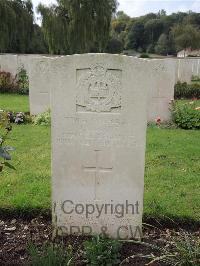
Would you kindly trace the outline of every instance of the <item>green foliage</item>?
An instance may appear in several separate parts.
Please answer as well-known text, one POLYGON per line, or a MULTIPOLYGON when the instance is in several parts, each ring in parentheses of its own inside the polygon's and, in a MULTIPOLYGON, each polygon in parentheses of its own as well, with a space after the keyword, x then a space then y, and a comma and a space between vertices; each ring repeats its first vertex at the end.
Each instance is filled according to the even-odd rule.
POLYGON ((29 265, 34 266, 65 266, 72 265, 73 255, 72 248, 73 247, 69 246, 66 248, 56 245, 51 245, 47 246, 47 245, 42 248, 42 251, 39 251, 35 246, 31 245, 28 247, 29 255, 30 253, 31 264, 29 265))
POLYGON ((69 31, 68 19, 68 14, 65 14, 65 9, 63 6, 61 7, 53 5, 49 8, 44 6, 41 3, 38 7, 38 12, 41 14, 42 18, 42 29, 44 36, 46 42, 48 46, 49 53, 54 54, 69 54, 68 35, 65 33, 69 31))
POLYGON ((1 35, 0 42, 0 52, 27 52, 29 48, 31 41, 33 30, 33 8, 31 0, 0 0, 0 37, 1 35))
POLYGON ((118 11, 116 15, 112 20, 111 25, 110 40, 117 40, 121 42, 121 46, 123 46, 120 48, 121 52, 124 48, 126 40, 127 30, 128 24, 129 26, 130 17, 127 15, 122 11, 118 11))
POLYGON ((130 32, 129 30, 127 37, 126 49, 133 49, 138 50, 139 48, 143 48, 145 43, 144 42, 145 35, 144 24, 142 22, 136 20, 130 28, 130 32))
POLYGON ((40 26, 36 24, 34 24, 33 27, 33 34, 29 48, 28 53, 33 54, 48 54, 48 46, 45 40, 44 35, 40 26))
POLYGON ((164 10, 154 13, 150 13, 141 17, 131 18, 122 11, 115 13, 118 4, 117 0, 97 0, 93 1, 89 0, 57 0, 57 4, 47 7, 41 4, 37 8, 42 17, 42 28, 34 23, 33 7, 31 0, 0 0, 0 52, 25 53, 47 53, 47 51, 53 54, 66 54, 90 52, 119 51, 125 49, 132 49, 141 52, 156 53, 164 55, 169 54, 175 54, 175 52, 184 48, 189 48, 196 49, 200 48, 200 14, 192 12, 178 12, 167 16, 164 10), (122 49, 119 45, 123 45, 122 49))
POLYGON ((162 20, 159 18, 155 18, 157 19, 151 19, 149 20, 144 24, 145 34, 146 35, 149 42, 153 44, 154 43, 158 40, 159 36, 161 35, 163 31, 163 26, 164 28, 162 20))
POLYGON ((196 27, 192 25, 186 24, 187 25, 182 25, 178 24, 180 25, 175 25, 172 29, 172 34, 174 38, 175 43, 177 48, 177 50, 188 49, 186 48, 196 49, 200 48, 200 30, 196 27))
POLYGON ((149 55, 145 53, 142 53, 140 56, 140 58, 149 58, 149 55))
POLYGON ((174 95, 175 99, 181 99, 181 98, 185 99, 200 98, 200 83, 195 82, 191 84, 187 84, 186 82, 180 83, 182 82, 178 82, 175 86, 175 88, 174 95))
POLYGON ((169 50, 168 36, 167 35, 163 33, 164 34, 161 34, 159 38, 156 46, 155 47, 155 51, 157 54, 166 55, 168 54, 169 50))
POLYGON ((11 73, 3 71, 0 71, 0 93, 8 93, 6 92, 13 93, 17 93, 18 88, 17 85, 16 78, 11 75, 11 73))
POLYGON ((14 148, 13 147, 5 146, 4 145, 8 136, 8 135, 12 129, 7 113, 3 111, 0 111, 0 158, 3 158, 3 161, 0 161, 0 172, 2 172, 4 166, 8 167, 12 169, 15 169, 11 164, 6 161, 11 160, 11 156, 10 156, 9 152, 14 150, 14 148))
POLYGON ((0 0, 0 52, 25 53, 47 53, 48 50, 51 54, 66 54, 92 52, 107 52, 120 51, 126 49, 131 49, 141 52, 156 53, 164 55, 169 54, 174 54, 183 48, 189 48, 196 49, 200 48, 200 14, 192 12, 180 12, 169 15, 163 10, 156 13, 150 13, 140 17, 132 18, 120 11, 115 14, 118 3, 117 0, 57 0, 57 4, 47 7, 41 4, 37 8, 42 17, 42 28, 34 23, 33 7, 31 0, 0 0))
POLYGON ((119 264, 120 260, 119 259, 120 254, 119 253, 121 245, 117 240, 113 240, 100 236, 95 236, 97 237, 93 237, 91 241, 85 241, 84 244, 84 250, 85 256, 89 265, 103 266, 104 265, 115 265, 119 264))
POLYGON ((155 48, 154 44, 149 44, 146 50, 147 53, 155 53, 155 48))
POLYGON ((187 102, 183 104, 181 104, 177 102, 172 102, 171 110, 172 112, 172 118, 175 124, 177 124, 178 127, 185 129, 200 129, 200 106, 196 106, 198 105, 194 102, 187 102))
POLYGON ((114 54, 121 53, 123 50, 123 44, 120 40, 112 38, 112 39, 109 40, 107 45, 106 52, 114 54))
POLYGON ((47 126, 51 125, 51 113, 49 109, 48 111, 47 111, 36 116, 34 120, 34 124, 36 125, 40 125, 47 126))
POLYGON ((19 89, 19 93, 21 94, 25 94, 25 95, 29 94, 29 81, 27 73, 25 69, 23 68, 21 68, 17 76, 17 81, 19 89))
POLYGON ((191 81, 194 82, 200 82, 200 76, 196 75, 192 75, 191 81))
POLYGON ((29 90, 29 82, 27 74, 25 69, 23 68, 21 68, 18 74, 14 77, 12 76, 10 72, 0 71, 0 93, 12 93, 17 94, 15 93, 24 94, 28 94, 29 90))
POLYGON ((101 52, 105 50, 109 37, 111 17, 116 8, 117 3, 116 0, 98 0, 94 1, 88 0, 59 0, 57 4, 49 7, 45 7, 41 3, 38 7, 38 11, 42 17, 42 26, 46 40, 48 44, 50 53, 64 54, 71 53, 79 53, 90 52, 95 46, 97 51, 101 52))
POLYGON ((178 51, 184 48, 189 48, 196 49, 200 48, 200 38, 199 17, 200 17, 199 13, 190 12, 188 13, 180 12, 171 14, 167 16, 165 11, 163 9, 162 12, 154 13, 150 13, 146 15, 139 17, 135 18, 131 18, 127 17, 123 19, 116 17, 113 20, 111 25, 112 27, 111 36, 115 37, 116 33, 119 38, 119 33, 123 33, 124 45, 124 49, 131 49, 144 52, 161 54, 164 55, 170 54, 174 55, 178 51))

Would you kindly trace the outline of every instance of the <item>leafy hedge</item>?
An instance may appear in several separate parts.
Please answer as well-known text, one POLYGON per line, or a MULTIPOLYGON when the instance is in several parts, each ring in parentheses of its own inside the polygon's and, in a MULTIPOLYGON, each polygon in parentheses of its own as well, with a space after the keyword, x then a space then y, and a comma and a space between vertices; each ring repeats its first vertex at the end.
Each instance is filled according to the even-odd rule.
POLYGON ((16 78, 11 75, 11 73, 3 71, 0 71, 0 92, 3 93, 8 93, 6 92, 12 93, 16 93, 18 89, 16 78))
POLYGON ((179 103, 175 101, 173 102, 172 103, 172 109, 171 107, 172 114, 172 118, 174 123, 179 127, 185 129, 200 129, 200 106, 197 106, 196 102, 194 100, 193 102, 179 103))
POLYGON ((12 169, 16 169, 7 161, 10 161, 11 159, 10 151, 13 151, 14 149, 14 148, 9 146, 5 146, 5 144, 7 140, 9 134, 12 129, 9 118, 8 113, 4 112, 5 111, 0 110, 0 173, 2 172, 4 167, 8 167, 12 169))
POLYGON ((9 72, 4 71, 0 71, 0 93, 7 93, 24 94, 28 94, 29 92, 29 82, 27 74, 25 69, 22 68, 16 76, 14 76, 9 72))
POLYGON ((200 76, 196 75, 192 75, 191 81, 194 82, 200 82, 200 76))
POLYGON ((145 53, 142 53, 140 56, 140 58, 150 58, 149 54, 145 53))
POLYGON ((199 99, 200 97, 200 83, 195 82, 191 84, 189 84, 185 82, 181 83, 182 82, 178 82, 175 86, 175 90, 174 95, 175 99, 190 99, 195 98, 199 99))

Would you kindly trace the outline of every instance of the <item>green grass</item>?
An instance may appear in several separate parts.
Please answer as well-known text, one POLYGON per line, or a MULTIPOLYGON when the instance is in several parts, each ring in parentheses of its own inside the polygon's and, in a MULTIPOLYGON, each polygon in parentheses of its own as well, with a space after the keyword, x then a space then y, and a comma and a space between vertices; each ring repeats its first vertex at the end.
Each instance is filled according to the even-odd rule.
POLYGON ((8 94, 0 94, 0 110, 10 111, 19 112, 29 112, 29 97, 26 95, 8 94))
MULTIPOLYGON (((199 180, 200 166, 199 153, 200 155, 200 145, 198 145, 200 137, 200 131, 188 131, 176 129, 162 129, 155 127, 149 127, 147 134, 146 169, 145 176, 145 194, 144 209, 145 215, 156 217, 163 216, 173 217, 181 219, 186 218, 195 220, 199 220, 200 200, 200 184, 199 180)), ((50 209, 51 201, 50 197, 51 191, 50 151, 50 127, 27 125, 22 125, 20 126, 14 126, 12 137, 9 141, 9 145, 15 146, 16 150, 13 154, 13 163, 17 171, 5 169, 0 175, 0 209, 7 208, 11 210, 23 211, 29 209, 30 212, 36 209, 50 209)))
POLYGON ((15 147, 17 151, 12 152, 13 158, 12 156, 13 162, 12 163, 15 167, 17 171, 5 169, 0 175, 0 208, 5 208, 22 210, 30 208, 30 212, 34 209, 46 209, 50 208, 50 136, 50 128, 45 126, 23 125, 13 127, 12 137, 8 140, 7 144, 15 147))
POLYGON ((144 207, 146 215, 155 216, 161 215, 165 216, 183 218, 191 218, 199 221, 200 217, 199 209, 200 211, 200 183, 199 179, 200 167, 200 162, 199 158, 200 152, 200 145, 198 145, 200 137, 200 132, 196 130, 167 129, 149 128, 147 134, 146 168, 145 175, 145 203, 144 207))
MULTIPOLYGON (((200 135, 200 131, 191 130, 189 131, 178 129, 162 129, 155 127, 149 127, 147 133, 147 138, 145 182, 144 211, 145 215, 152 217, 167 216, 171 218, 176 217, 180 219, 185 218, 199 220, 200 216, 199 212, 200 208, 200 183, 199 179, 200 167, 200 162, 199 158, 200 152, 200 147, 199 143, 200 135)), ((50 210, 51 206, 51 196, 50 141, 50 128, 44 126, 23 125, 19 126, 14 126, 12 134, 8 144, 17 148, 13 155, 13 163, 17 170, 15 171, 7 169, 0 174, 0 209, 6 209, 20 211, 32 211, 38 209, 50 210)), ((29 112, 28 96, 0 94, 0 109, 29 112)), ((181 104, 186 101, 180 101, 181 104)), ((198 103, 200 107, 200 101, 198 103)))
POLYGON ((200 100, 194 100, 196 101, 185 99, 181 99, 183 100, 177 100, 175 101, 179 103, 177 104, 183 104, 191 102, 196 102, 194 103, 198 106, 200 106, 200 100))

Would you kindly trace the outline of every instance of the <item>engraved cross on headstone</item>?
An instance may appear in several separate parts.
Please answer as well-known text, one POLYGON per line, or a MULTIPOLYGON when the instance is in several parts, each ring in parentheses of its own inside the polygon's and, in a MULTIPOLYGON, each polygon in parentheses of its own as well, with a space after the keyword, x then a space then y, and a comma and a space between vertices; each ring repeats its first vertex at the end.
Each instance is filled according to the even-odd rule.
POLYGON ((100 156, 101 151, 99 150, 95 150, 95 165, 90 164, 86 165, 83 166, 83 171, 87 173, 88 172, 93 172, 95 175, 95 200, 97 200, 97 188, 100 183, 101 175, 101 173, 108 173, 112 172, 113 166, 105 166, 101 165, 99 158, 100 156))

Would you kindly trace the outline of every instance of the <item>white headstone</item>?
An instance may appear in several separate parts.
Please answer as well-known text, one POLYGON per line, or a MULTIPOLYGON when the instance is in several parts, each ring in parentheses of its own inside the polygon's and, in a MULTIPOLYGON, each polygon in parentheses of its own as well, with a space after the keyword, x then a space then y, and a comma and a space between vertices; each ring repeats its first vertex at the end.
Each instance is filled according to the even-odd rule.
POLYGON ((143 204, 144 172, 145 145, 146 133, 146 108, 147 82, 144 76, 147 66, 147 61, 118 55, 100 54, 88 54, 69 56, 52 61, 52 67, 54 74, 49 81, 52 86, 51 98, 52 102, 52 134, 53 152, 52 156, 53 176, 53 222, 58 234, 99 234, 103 232, 114 238, 121 238, 140 237, 142 224, 143 204))
MULTIPOLYGON (((49 68, 49 61, 55 57, 46 57, 42 55, 20 55, 4 54, 0 54, 0 70, 9 72, 15 77, 19 72, 22 68, 26 70, 28 76, 29 82, 29 94, 30 112, 33 116, 46 111, 50 107, 50 88, 48 75, 49 73, 48 66, 49 68)), ((53 73, 50 74, 53 75, 53 73)))
POLYGON ((200 74, 200 59, 198 58, 185 58, 183 59, 178 59, 178 70, 176 82, 177 81, 191 83, 192 76, 199 76, 200 74))
POLYGON ((18 72, 18 57, 17 55, 7 54, 0 54, 0 71, 4 71, 9 72, 13 75, 14 78, 18 72))
POLYGON ((47 111, 50 107, 50 80, 49 75, 52 79, 54 75, 53 70, 50 74, 49 67, 50 61, 54 59, 53 58, 42 56, 36 56, 34 57, 30 57, 28 61, 27 59, 26 66, 27 72, 29 80, 29 95, 30 111, 31 115, 36 115, 43 112, 47 111))
POLYGON ((149 90, 148 111, 148 115, 147 120, 155 122, 159 117, 163 123, 163 121, 169 121, 171 118, 170 104, 172 99, 174 99, 174 88, 176 81, 177 61, 173 59, 161 59, 163 60, 155 59, 151 59, 149 62, 149 68, 145 75, 149 82, 149 90))

